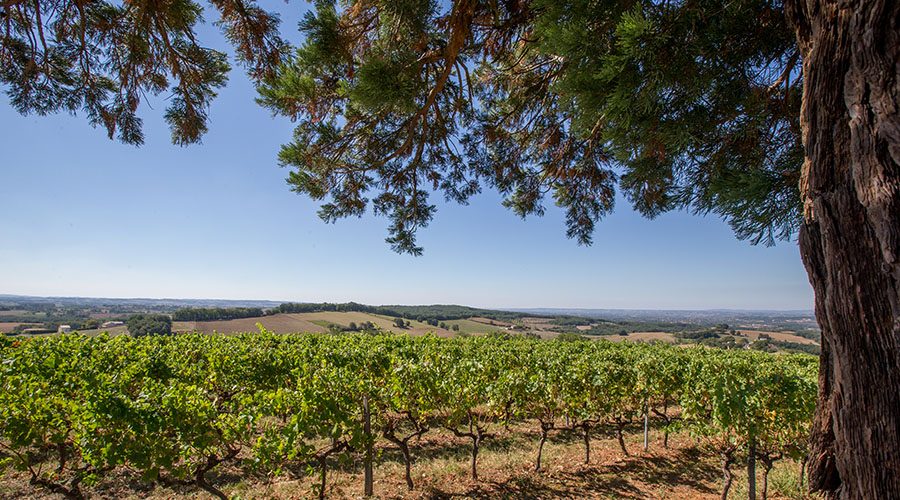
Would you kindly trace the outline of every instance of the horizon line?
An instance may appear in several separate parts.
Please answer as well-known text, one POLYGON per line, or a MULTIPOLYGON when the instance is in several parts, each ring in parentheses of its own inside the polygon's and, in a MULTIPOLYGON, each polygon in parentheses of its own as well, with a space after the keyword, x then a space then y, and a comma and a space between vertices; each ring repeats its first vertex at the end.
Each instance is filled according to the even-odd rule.
POLYGON ((353 300, 345 301, 314 301, 246 298, 240 299, 200 297, 120 297, 69 295, 32 295, 9 293, 0 293, 0 298, 57 299, 125 300, 132 301, 208 301, 231 302, 260 302, 283 303, 324 303, 337 304, 356 303, 361 305, 382 306, 432 306, 447 305, 469 307, 478 309, 522 312, 530 310, 589 311, 645 311, 668 312, 785 312, 814 313, 814 309, 804 309, 788 308, 784 309, 772 308, 711 307, 707 308, 663 308, 637 307, 615 308, 611 307, 535 306, 475 306, 464 304, 443 303, 393 304, 389 303, 377 304, 369 304, 353 300))

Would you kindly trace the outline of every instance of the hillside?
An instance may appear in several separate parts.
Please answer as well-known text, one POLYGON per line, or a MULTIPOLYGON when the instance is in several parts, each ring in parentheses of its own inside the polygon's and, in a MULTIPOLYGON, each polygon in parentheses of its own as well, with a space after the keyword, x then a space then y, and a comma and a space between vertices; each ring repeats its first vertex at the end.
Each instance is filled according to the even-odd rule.
POLYGON ((662 311, 594 309, 538 309, 511 311, 446 304, 420 305, 368 305, 354 302, 338 303, 281 303, 253 300, 113 299, 91 298, 25 297, 0 295, 0 331, 9 334, 46 334, 54 332, 63 324, 90 336, 105 331, 112 335, 128 333, 124 327, 101 328, 104 322, 112 320, 123 321, 133 314, 166 314, 174 319, 173 330, 177 332, 231 333, 258 331, 258 324, 275 333, 312 332, 342 332, 375 329, 418 336, 428 333, 443 337, 504 332, 544 338, 607 338, 614 341, 658 341, 672 343, 696 343, 725 348, 750 347, 761 350, 818 353, 819 334, 811 314, 801 311, 662 311), (403 319, 404 327, 397 327, 398 318, 403 319))

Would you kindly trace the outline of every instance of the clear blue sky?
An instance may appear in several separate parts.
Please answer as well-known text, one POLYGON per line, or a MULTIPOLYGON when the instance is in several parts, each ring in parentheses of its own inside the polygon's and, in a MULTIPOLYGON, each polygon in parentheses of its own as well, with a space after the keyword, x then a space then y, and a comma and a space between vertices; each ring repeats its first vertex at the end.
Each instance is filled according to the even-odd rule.
MULTIPOLYGON (((393 253, 384 241, 386 221, 370 216, 326 225, 316 217, 317 203, 290 192, 275 158, 279 145, 289 139, 293 125, 286 119, 275 119, 254 103, 254 90, 237 67, 228 86, 212 106, 210 131, 201 144, 184 148, 172 146, 162 115, 165 104, 162 97, 142 106, 147 142, 140 149, 110 141, 102 130, 90 128, 83 116, 22 117, 0 97, 2 144, 0 179, 0 293, 75 296, 263 299, 305 301, 355 301, 373 304, 453 303, 487 307, 549 307, 695 309, 716 308, 769 309, 812 309, 812 293, 794 241, 768 248, 737 241, 727 224, 717 219, 673 212, 652 221, 641 218, 620 198, 615 213, 599 224, 593 247, 582 247, 566 238, 562 214, 550 204, 546 216, 523 221, 499 205, 497 193, 484 192, 467 207, 439 203, 435 221, 418 236, 426 254, 418 258, 393 253)), ((296 16, 285 17, 283 31, 296 41, 296 16)), ((211 46, 225 47, 216 32, 203 30, 211 46)), ((285 4, 276 1, 269 8, 285 10, 285 4)))

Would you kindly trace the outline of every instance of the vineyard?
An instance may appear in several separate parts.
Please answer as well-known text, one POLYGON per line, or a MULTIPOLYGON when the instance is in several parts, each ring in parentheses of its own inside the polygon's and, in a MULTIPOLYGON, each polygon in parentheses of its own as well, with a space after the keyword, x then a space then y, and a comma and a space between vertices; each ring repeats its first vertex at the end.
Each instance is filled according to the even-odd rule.
POLYGON ((225 499, 215 471, 229 465, 269 478, 297 470, 316 475, 315 495, 325 497, 329 468, 339 459, 367 464, 361 491, 372 492, 372 447, 385 442, 400 452, 407 487, 414 490, 416 439, 440 429, 468 442, 471 478, 479 479, 479 451, 505 427, 527 425, 535 428, 534 469, 541 471, 544 445, 555 432, 577 432, 583 437, 583 460, 590 462, 592 436, 611 431, 617 438, 623 454, 628 454, 622 433, 627 425, 656 425, 655 433, 687 432, 721 462, 724 499, 732 483, 732 467, 749 461, 759 463, 764 498, 767 472, 782 458, 802 460, 816 395, 817 361, 813 356, 608 342, 564 342, 497 336, 452 339, 395 335, 275 335, 265 332, 235 336, 183 335, 140 338, 66 335, 0 343, 0 469, 17 469, 34 487, 73 498, 85 497, 85 488, 100 483, 117 469, 137 470, 144 481, 192 487, 225 499))

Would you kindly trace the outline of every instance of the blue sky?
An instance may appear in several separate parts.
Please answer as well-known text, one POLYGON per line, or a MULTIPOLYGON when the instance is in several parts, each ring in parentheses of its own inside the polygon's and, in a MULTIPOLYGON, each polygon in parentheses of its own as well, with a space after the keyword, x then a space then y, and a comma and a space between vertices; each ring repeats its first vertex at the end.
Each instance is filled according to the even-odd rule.
MULTIPOLYGON (((726 224, 715 218, 672 212, 652 221, 641 218, 620 198, 615 213, 599 224, 593 247, 582 247, 566 238, 562 214, 551 205, 543 218, 520 219, 500 206, 497 194, 485 191, 465 207, 439 202, 435 221, 418 235, 426 253, 421 257, 394 254, 384 242, 386 221, 370 216, 326 225, 315 216, 317 204, 290 191, 275 158, 279 145, 290 138, 292 123, 274 118, 253 102, 254 91, 239 69, 234 69, 228 86, 212 106, 210 131, 201 144, 184 148, 172 145, 162 115, 165 104, 161 97, 143 106, 146 142, 140 149, 109 141, 102 130, 91 128, 82 116, 21 117, 0 97, 0 124, 3 150, 0 171, 0 293, 79 296, 264 299, 306 301, 356 301, 373 304, 453 303, 487 307, 553 307, 691 309, 720 308, 767 309, 812 309, 812 293, 794 241, 767 248, 737 241, 726 224)), ((285 18, 284 31, 296 40, 294 19, 285 18)), ((215 45, 222 40, 212 32, 203 32, 215 45)))

